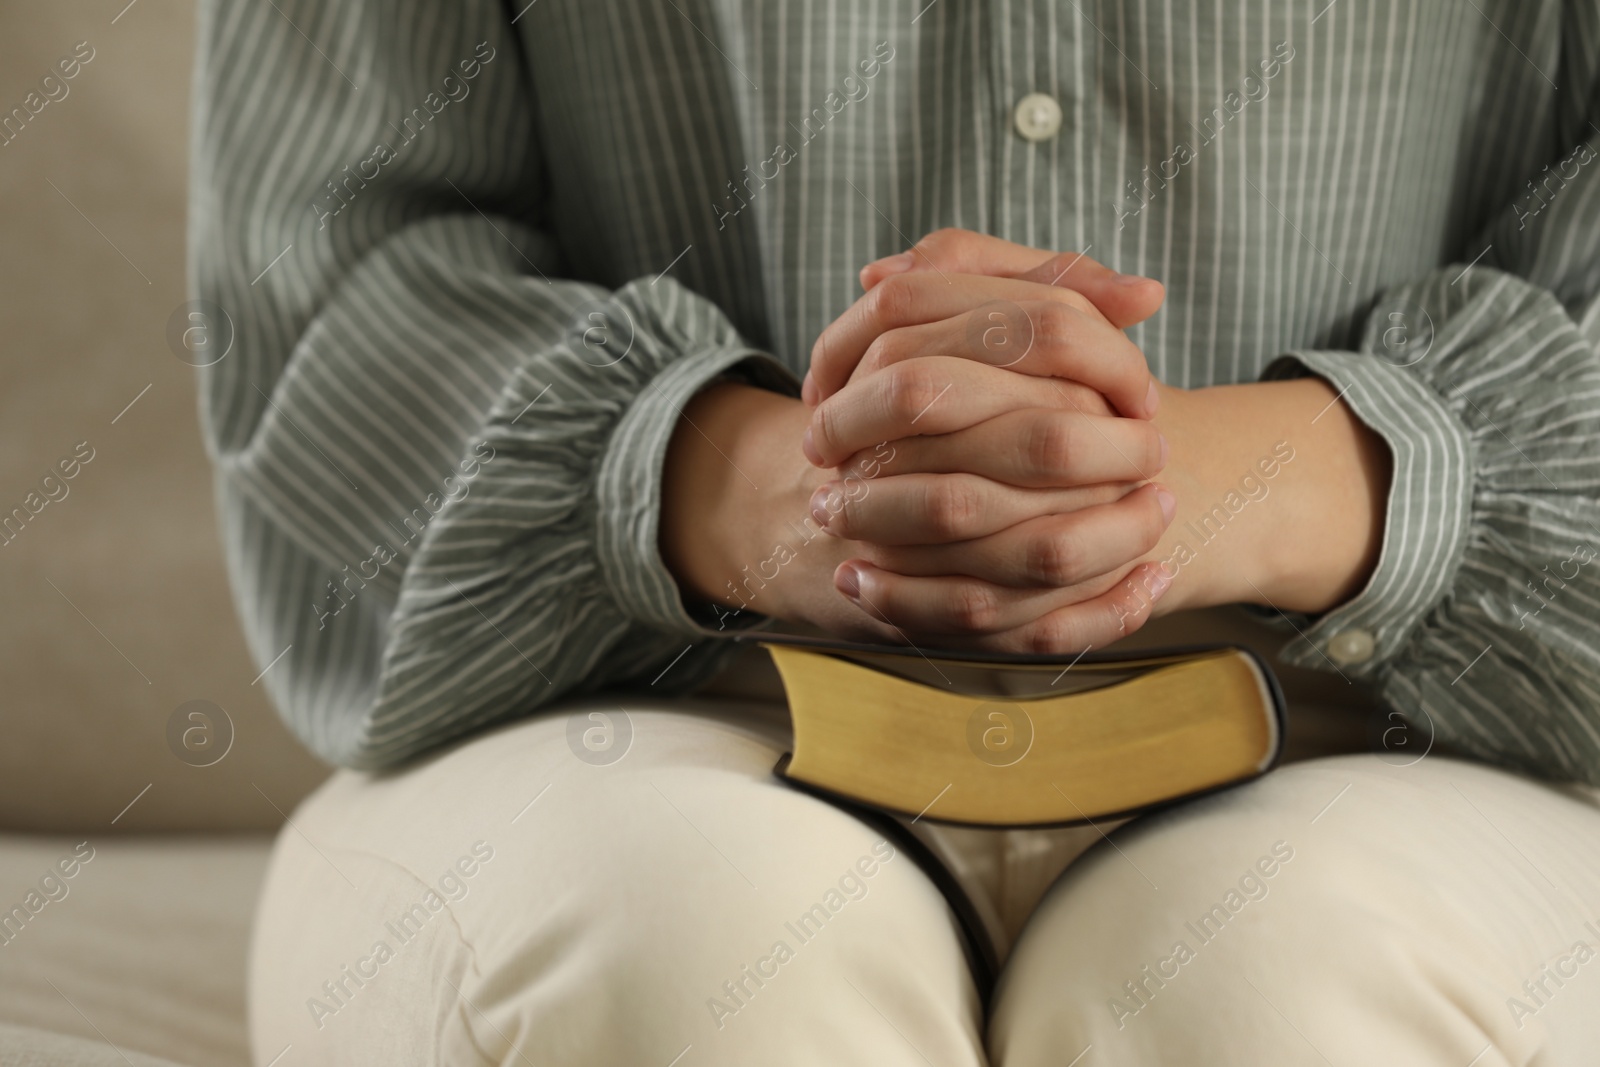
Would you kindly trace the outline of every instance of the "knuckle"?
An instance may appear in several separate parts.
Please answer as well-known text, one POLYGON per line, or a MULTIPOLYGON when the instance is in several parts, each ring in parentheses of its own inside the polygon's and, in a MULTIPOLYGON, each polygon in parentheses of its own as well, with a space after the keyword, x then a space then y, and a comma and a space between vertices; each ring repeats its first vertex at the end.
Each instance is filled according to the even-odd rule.
POLYGON ((885 279, 874 287, 864 298, 869 319, 881 329, 887 329, 906 324, 910 321, 915 302, 915 284, 910 275, 898 274, 885 279))
POLYGON ((918 250, 940 265, 958 260, 960 254, 971 242, 974 234, 970 231, 954 227, 944 227, 928 233, 916 246, 918 250))
POLYGON ((907 361, 894 365, 886 370, 885 391, 885 402, 890 414, 904 423, 909 423, 920 415, 933 401, 941 388, 916 361, 907 361))
POLYGON ((1071 342, 1076 333, 1079 312, 1065 303, 1052 301, 1043 303, 1032 311, 1036 343, 1052 348, 1058 348, 1071 342))
POLYGON ((902 362, 901 355, 905 348, 900 330, 890 330, 878 335, 868 346, 859 365, 859 369, 862 374, 869 374, 888 366, 902 362))
POLYGON ((1032 471, 1045 476, 1061 475, 1067 472, 1077 449, 1076 432, 1071 420, 1043 415, 1032 420, 1024 440, 1024 455, 1032 471))
POLYGON ((1042 535, 1030 537, 1025 550, 1024 572, 1027 578, 1036 584, 1050 586, 1068 586, 1076 583, 1081 576, 1082 552, 1074 537, 1061 529, 1053 529, 1042 535))
POLYGON ((964 630, 976 632, 990 631, 994 628, 999 616, 999 603, 994 591, 978 583, 964 583, 955 590, 951 607, 952 620, 955 625, 964 630))
POLYGON ((928 521, 936 535, 948 538, 962 538, 969 534, 982 511, 981 495, 976 485, 964 479, 953 477, 936 477, 929 488, 928 521))
POLYGON ((1141 627, 1150 614, 1151 600, 1140 591, 1132 579, 1125 579, 1118 587, 1118 595, 1107 602, 1104 608, 1104 613, 1107 630, 1121 636, 1132 632, 1141 627))
POLYGON ((1024 634, 1025 652, 1038 655, 1058 655, 1071 652, 1076 636, 1070 623, 1059 614, 1052 614, 1042 618, 1024 634))

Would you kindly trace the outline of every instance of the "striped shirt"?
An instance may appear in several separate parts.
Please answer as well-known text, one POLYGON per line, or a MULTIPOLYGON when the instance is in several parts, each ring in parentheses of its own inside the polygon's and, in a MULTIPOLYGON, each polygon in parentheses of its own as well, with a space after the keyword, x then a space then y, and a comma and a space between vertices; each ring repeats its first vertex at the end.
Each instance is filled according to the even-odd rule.
POLYGON ((1341 635, 1372 635, 1373 654, 1340 669, 1376 684, 1388 704, 1475 756, 1549 777, 1600 782, 1600 10, 1597 0, 1186 0, 507 0, 205 0, 196 84, 191 222, 191 289, 231 323, 232 348, 202 374, 202 408, 234 586, 254 654, 263 664, 288 651, 267 681, 292 728, 325 759, 361 768, 394 764, 458 736, 605 685, 679 691, 712 671, 724 652, 687 610, 657 550, 662 457, 683 404, 725 374, 791 391, 817 334, 858 297, 857 269, 940 226, 963 226, 1048 250, 1076 250, 1167 285, 1163 311, 1129 332, 1161 379, 1183 388, 1310 373, 1323 376, 1392 449, 1393 473, 1381 558, 1367 587, 1339 609, 1299 623, 1284 660, 1327 671, 1341 635), (1047 107, 1015 111, 1034 92, 1060 105, 1058 130, 1047 107))

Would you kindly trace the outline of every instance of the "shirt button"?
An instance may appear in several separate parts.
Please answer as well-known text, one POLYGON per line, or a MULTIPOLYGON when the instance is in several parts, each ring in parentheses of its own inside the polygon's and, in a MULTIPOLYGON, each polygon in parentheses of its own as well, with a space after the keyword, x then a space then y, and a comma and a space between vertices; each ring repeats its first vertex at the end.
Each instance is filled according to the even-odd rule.
POLYGON ((1024 138, 1032 142, 1041 142, 1054 137, 1060 129, 1063 115, 1059 103, 1049 95, 1041 93, 1030 93, 1022 98, 1015 107, 1014 120, 1018 133, 1024 138))
POLYGON ((1375 638, 1370 631, 1359 628, 1353 628, 1344 631, 1331 638, 1326 647, 1329 657, 1341 665, 1357 665, 1365 662, 1372 657, 1376 649, 1375 638))

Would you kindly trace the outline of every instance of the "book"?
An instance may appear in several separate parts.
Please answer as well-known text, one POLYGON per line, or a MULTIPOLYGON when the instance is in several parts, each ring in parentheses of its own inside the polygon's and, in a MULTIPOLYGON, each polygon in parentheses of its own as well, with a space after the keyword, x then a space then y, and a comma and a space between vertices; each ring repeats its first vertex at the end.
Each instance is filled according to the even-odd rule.
POLYGON ((793 723, 793 746, 775 768, 781 776, 804 788, 867 807, 932 821, 996 827, 1066 825, 1143 812, 1261 776, 1277 763, 1286 737, 1285 703, 1279 684, 1267 665, 1249 648, 1221 645, 1082 655, 1075 659, 926 650, 763 632, 746 636, 768 650, 782 679, 793 723))

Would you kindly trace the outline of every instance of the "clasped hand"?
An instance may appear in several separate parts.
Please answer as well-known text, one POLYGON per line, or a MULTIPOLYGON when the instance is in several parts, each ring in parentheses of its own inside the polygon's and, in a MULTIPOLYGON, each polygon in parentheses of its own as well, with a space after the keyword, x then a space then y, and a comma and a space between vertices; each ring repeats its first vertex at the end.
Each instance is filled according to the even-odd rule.
POLYGON ((1043 252, 965 231, 938 231, 907 251, 862 269, 863 296, 818 337, 800 400, 731 382, 706 389, 687 406, 669 445, 662 491, 660 546, 667 565, 689 599, 715 604, 723 625, 745 613, 808 623, 828 632, 884 641, 1064 655, 1110 644, 1163 612, 1246 601, 1309 614, 1330 609, 1352 596, 1370 579, 1382 542, 1390 460, 1383 440, 1359 421, 1334 387, 1319 377, 1178 389, 1161 384, 1123 331, 1158 311, 1165 293, 1154 280, 1120 275, 1084 256, 1043 252))
POLYGON ((1120 275, 1081 255, 1052 255, 976 234, 943 230, 920 243, 916 251, 869 265, 861 274, 866 294, 818 337, 803 394, 812 411, 801 449, 817 468, 874 473, 854 486, 836 478, 817 488, 809 502, 812 519, 832 536, 858 543, 859 554, 837 566, 832 584, 867 615, 900 631, 900 639, 951 639, 1014 651, 1059 651, 1109 643, 1141 625, 1171 582, 1159 563, 1139 560, 1153 549, 1175 514, 1174 496, 1154 479, 1167 463, 1168 443, 1152 422, 1160 397, 1143 355, 1121 331, 1156 311, 1164 294, 1158 282, 1120 275))

